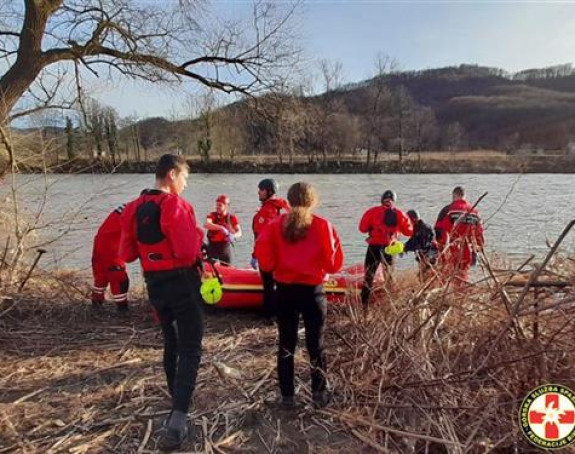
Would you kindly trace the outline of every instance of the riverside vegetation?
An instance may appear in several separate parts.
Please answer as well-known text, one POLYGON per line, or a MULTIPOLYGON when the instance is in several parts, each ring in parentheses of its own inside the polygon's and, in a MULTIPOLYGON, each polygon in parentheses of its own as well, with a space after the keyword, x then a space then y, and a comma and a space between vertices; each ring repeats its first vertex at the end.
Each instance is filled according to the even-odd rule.
MULTIPOLYGON (((326 349, 329 355, 329 380, 335 394, 332 403, 322 411, 311 408, 307 376, 308 366, 301 349, 296 358, 299 407, 292 411, 280 410, 270 403, 275 397, 276 328, 263 325, 257 313, 210 311, 207 316, 205 350, 192 412, 197 434, 186 450, 218 453, 237 452, 287 452, 476 453, 539 452, 521 435, 517 408, 530 390, 541 383, 560 383, 573 389, 575 323, 574 260, 560 252, 560 243, 574 223, 570 224, 540 264, 530 258, 517 268, 502 270, 482 256, 484 277, 461 294, 437 285, 434 277, 422 284, 411 270, 400 273, 393 288, 381 288, 366 318, 358 309, 357 296, 350 295, 346 303, 329 305, 326 349)), ((118 319, 112 307, 94 313, 87 300, 88 282, 76 272, 51 273, 36 269, 26 281, 26 270, 15 276, 11 287, 5 279, 8 268, 3 266, 0 314, 0 403, 0 452, 154 452, 158 421, 170 408, 160 361, 162 346, 158 328, 151 323, 143 294, 134 293, 130 318, 118 319)))

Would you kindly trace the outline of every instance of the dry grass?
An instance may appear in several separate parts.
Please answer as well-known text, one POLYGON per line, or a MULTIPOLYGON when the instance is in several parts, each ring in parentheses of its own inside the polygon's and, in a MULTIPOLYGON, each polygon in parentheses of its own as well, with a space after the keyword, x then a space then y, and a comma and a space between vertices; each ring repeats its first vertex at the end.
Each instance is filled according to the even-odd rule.
MULTIPOLYGON (((76 290, 85 287, 72 274, 53 281, 30 281, 30 295, 43 294, 43 299, 21 296, 5 303, 0 310, 0 346, 0 452, 41 453, 69 452, 74 453, 110 452, 119 453, 153 452, 156 443, 158 422, 170 408, 161 362, 162 344, 160 330, 148 320, 146 302, 139 300, 133 304, 131 318, 118 319, 112 307, 94 312, 76 290)), ((259 314, 214 312, 207 315, 203 358, 194 403, 195 439, 185 450, 208 452, 346 452, 351 446, 359 449, 361 445, 342 432, 338 424, 324 420, 309 404, 302 389, 302 405, 296 413, 282 411, 270 404, 276 397, 275 367, 276 333, 274 326, 263 326, 259 314)), ((298 357, 299 374, 305 376, 307 367, 300 351, 298 357)))
MULTIPOLYGON (((405 281, 393 294, 386 295, 384 305, 374 306, 366 319, 349 307, 336 308, 334 332, 341 341, 332 356, 331 369, 333 382, 338 394, 338 405, 325 412, 385 452, 448 452, 453 453, 478 452, 541 452, 528 444, 520 433, 517 416, 520 402, 536 385, 557 382, 573 388, 575 381, 572 372, 575 362, 575 325, 572 315, 575 311, 575 300, 567 288, 560 294, 553 290, 539 289, 537 296, 530 294, 520 306, 519 315, 511 318, 498 286, 493 281, 468 288, 464 293, 456 293, 440 287, 421 294, 405 281), (535 307, 542 312, 529 314, 535 307)), ((512 304, 518 300, 521 287, 509 287, 504 293, 512 304)), ((566 279, 546 276, 543 280, 563 283, 566 279)), ((512 282, 521 283, 521 277, 515 277, 512 282)), ((573 268, 567 274, 573 276, 573 268)))
MULTIPOLYGON (((462 295, 440 287, 424 289, 412 274, 401 275, 392 291, 383 290, 365 318, 355 303, 330 306, 326 346, 329 357, 329 378, 334 390, 334 400, 325 410, 314 410, 309 403, 308 368, 301 350, 297 356, 298 396, 303 405, 293 412, 281 411, 269 403, 276 395, 275 366, 276 328, 264 325, 257 314, 211 312, 206 318, 205 350, 194 402, 195 438, 184 451, 219 452, 345 452, 430 453, 539 452, 528 444, 519 431, 517 415, 519 403, 534 386, 554 381, 573 388, 575 330, 570 277, 575 269, 571 260, 554 258, 545 279, 565 283, 559 292, 547 286, 519 301, 522 287, 501 287, 493 278, 468 288, 462 295)), ((130 319, 118 319, 111 306, 95 313, 83 298, 85 284, 72 274, 30 280, 28 294, 16 296, 0 305, 0 452, 41 453, 113 452, 118 453, 154 452, 157 439, 157 422, 170 408, 160 361, 162 348, 160 332, 148 319, 145 301, 135 301, 130 319)), ((526 278, 516 272, 512 281, 520 285, 526 278)), ((512 274, 497 276, 499 282, 510 279, 512 274)))

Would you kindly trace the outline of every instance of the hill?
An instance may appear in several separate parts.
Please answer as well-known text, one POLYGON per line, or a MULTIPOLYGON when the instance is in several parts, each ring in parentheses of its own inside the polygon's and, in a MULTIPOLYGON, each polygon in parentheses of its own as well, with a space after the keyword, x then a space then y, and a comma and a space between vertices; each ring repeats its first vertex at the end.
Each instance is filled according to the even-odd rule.
POLYGON ((342 163, 358 164, 363 168, 375 169, 392 155, 397 160, 399 169, 404 169, 409 155, 432 151, 494 150, 506 153, 535 154, 552 164, 552 156, 567 155, 575 149, 575 70, 568 64, 510 74, 500 69, 469 65, 460 66, 418 71, 389 73, 357 83, 349 84, 316 96, 303 96, 301 89, 246 99, 219 108, 211 97, 199 98, 195 117, 173 121, 158 117, 141 120, 118 119, 106 109, 99 109, 92 124, 62 133, 63 129, 53 128, 48 132, 51 137, 60 134, 61 140, 51 141, 57 164, 62 156, 88 159, 110 157, 113 167, 120 161, 139 164, 153 161, 160 153, 178 151, 208 166, 224 161, 235 163, 240 157, 255 162, 261 159, 291 170, 298 162, 311 168, 340 168, 342 163))
POLYGON ((525 71, 511 75, 499 69, 467 65, 416 72, 402 72, 372 79, 338 92, 335 96, 341 98, 352 114, 365 116, 375 87, 382 83, 393 91, 403 87, 416 104, 432 109, 441 130, 456 122, 464 128, 467 136, 467 145, 471 148, 503 149, 528 144, 546 149, 564 148, 575 136, 575 75, 570 65, 525 71))

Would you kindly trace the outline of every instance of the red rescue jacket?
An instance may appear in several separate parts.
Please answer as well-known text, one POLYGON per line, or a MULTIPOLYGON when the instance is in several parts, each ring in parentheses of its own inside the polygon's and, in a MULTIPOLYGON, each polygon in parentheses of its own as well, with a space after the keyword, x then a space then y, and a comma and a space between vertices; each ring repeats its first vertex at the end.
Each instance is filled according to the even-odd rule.
POLYGON ((461 199, 453 202, 442 209, 436 222, 435 227, 438 242, 442 247, 449 242, 453 244, 460 240, 464 240, 468 243, 474 243, 479 247, 483 247, 484 241, 482 222, 478 213, 467 200, 461 199))
POLYGON ((263 202, 260 208, 254 216, 252 223, 252 227, 255 239, 257 239, 258 235, 263 231, 264 227, 281 214, 290 211, 289 203, 285 200, 277 197, 272 197, 263 202))
POLYGON ((122 216, 122 234, 120 248, 120 255, 126 262, 131 262, 139 258, 144 271, 163 271, 194 266, 201 257, 200 250, 203 238, 203 231, 197 225, 193 206, 180 196, 157 190, 144 190, 140 197, 127 205, 122 216))
POLYGON ((261 269, 272 273, 275 280, 281 283, 294 284, 319 285, 324 281, 326 274, 338 272, 343 266, 344 255, 337 232, 330 222, 323 218, 314 215, 311 226, 305 238, 295 242, 287 242, 282 233, 282 226, 288 214, 284 214, 272 221, 257 239, 255 247, 255 254, 261 269))
POLYGON ((121 205, 109 214, 99 228, 94 238, 92 257, 92 262, 103 264, 103 266, 112 265, 124 265, 125 263, 119 256, 119 249, 122 225, 121 218, 125 205, 121 205))
POLYGON ((366 240, 369 245, 387 246, 398 238, 399 234, 403 234, 404 236, 411 237, 413 233, 413 226, 409 217, 401 210, 397 208, 391 202, 386 204, 370 208, 362 216, 359 226, 359 231, 363 233, 368 233, 369 237, 366 240))
MULTIPOLYGON (((213 224, 223 226, 231 233, 234 233, 237 228, 239 224, 238 220, 236 216, 229 213, 222 215, 217 212, 210 212, 207 217, 213 224)), ((228 238, 222 231, 218 230, 207 230, 207 237, 210 243, 217 243, 228 242, 228 238)))

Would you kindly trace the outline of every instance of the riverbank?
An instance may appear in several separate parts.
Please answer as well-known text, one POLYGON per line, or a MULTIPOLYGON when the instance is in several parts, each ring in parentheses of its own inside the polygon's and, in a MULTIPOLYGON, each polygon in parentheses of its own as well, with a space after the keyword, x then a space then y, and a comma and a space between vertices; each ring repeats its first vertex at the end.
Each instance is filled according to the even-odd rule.
MULTIPOLYGON (((249 173, 262 174, 266 173, 283 174, 371 174, 434 173, 473 173, 477 174, 494 173, 575 173, 575 157, 562 155, 518 156, 495 152, 471 151, 454 153, 442 152, 432 152, 408 155, 400 163, 395 155, 385 155, 374 165, 366 165, 365 160, 356 158, 336 160, 325 162, 319 161, 311 162, 299 159, 291 163, 278 161, 277 157, 239 157, 233 160, 224 160, 214 159, 206 162, 195 158, 188 159, 193 173, 249 173)), ((120 162, 115 165, 107 159, 96 160, 76 159, 46 167, 49 173, 154 173, 156 159, 147 162, 120 162)), ((33 173, 46 171, 44 165, 34 164, 31 160, 19 165, 20 170, 33 173)))
MULTIPOLYGON (((335 395, 327 408, 318 411, 310 405, 309 370, 301 338, 296 360, 298 408, 286 412, 272 404, 278 390, 275 378, 276 328, 265 324, 258 313, 213 311, 207 313, 203 356, 193 408, 195 436, 182 450, 187 452, 244 453, 454 452, 539 453, 522 435, 517 416, 520 403, 530 390, 541 384, 556 383, 575 388, 572 371, 575 366, 573 292, 570 282, 575 267, 571 261, 555 257, 547 277, 536 279, 538 285, 524 296, 522 290, 531 273, 503 272, 469 287, 463 294, 419 284, 412 271, 399 274, 394 288, 385 290, 364 318, 353 296, 344 304, 329 306, 325 345, 328 355, 328 376, 335 395), (566 277, 558 287, 547 279, 557 280, 558 273, 566 277)), ((89 283, 75 273, 30 278, 26 293, 14 293, 0 303, 0 452, 37 453, 155 452, 159 423, 170 407, 161 365, 162 342, 159 329, 149 321, 147 303, 140 292, 132 292, 131 316, 119 319, 111 304, 94 312, 86 298, 89 283)))

